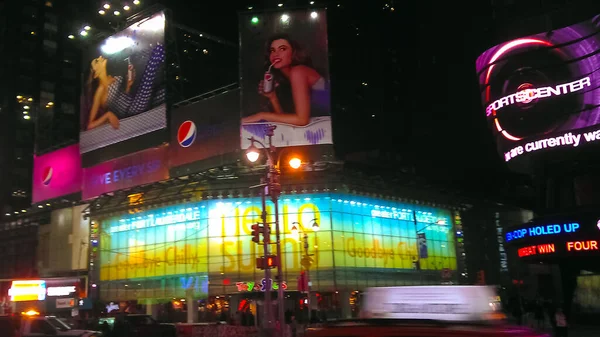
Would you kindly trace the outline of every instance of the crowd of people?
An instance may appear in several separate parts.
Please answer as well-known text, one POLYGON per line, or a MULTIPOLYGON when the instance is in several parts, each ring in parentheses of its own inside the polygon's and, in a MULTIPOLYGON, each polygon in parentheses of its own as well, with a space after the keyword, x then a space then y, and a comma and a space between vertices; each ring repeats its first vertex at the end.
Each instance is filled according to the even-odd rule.
POLYGON ((553 301, 544 299, 539 296, 532 300, 528 300, 518 297, 509 300, 507 304, 507 310, 512 316, 515 321, 518 325, 523 325, 540 330, 546 330, 551 329, 556 337, 568 336, 568 329, 567 318, 563 309, 560 304, 557 304, 553 301))

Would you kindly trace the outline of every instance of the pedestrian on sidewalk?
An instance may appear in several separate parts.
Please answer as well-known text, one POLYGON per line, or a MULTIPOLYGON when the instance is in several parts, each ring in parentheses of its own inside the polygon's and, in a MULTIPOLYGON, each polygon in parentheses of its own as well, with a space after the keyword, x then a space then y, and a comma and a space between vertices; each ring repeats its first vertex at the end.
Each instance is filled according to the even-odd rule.
POLYGON ((568 327, 566 317, 563 312, 561 308, 556 309, 555 318, 556 323, 555 328, 555 337, 568 337, 568 327))

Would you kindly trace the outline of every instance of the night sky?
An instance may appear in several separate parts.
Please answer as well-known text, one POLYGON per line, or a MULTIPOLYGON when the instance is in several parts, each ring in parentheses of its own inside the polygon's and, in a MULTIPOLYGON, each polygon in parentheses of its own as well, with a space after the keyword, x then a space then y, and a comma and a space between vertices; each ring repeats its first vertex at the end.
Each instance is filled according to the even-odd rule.
MULTIPOLYGON (((564 26, 589 17, 590 4, 583 1, 570 1, 577 14, 563 15, 565 1, 525 1, 516 6, 515 1, 494 1, 496 8, 492 15, 491 1, 482 1, 475 4, 435 1, 417 1, 413 2, 368 0, 364 1, 315 1, 315 5, 326 5, 328 12, 329 41, 334 133, 337 154, 342 158, 353 152, 377 150, 393 154, 394 163, 382 161, 389 171, 401 170, 397 168, 415 167, 417 174, 435 185, 450 187, 470 196, 500 200, 529 206, 532 190, 519 187, 530 184, 529 178, 510 172, 497 153, 491 131, 486 124, 475 73, 475 58, 485 50, 506 40, 543 31, 544 19, 540 13, 559 13, 556 26, 564 26)), ((254 10, 277 10, 280 2, 287 8, 309 6, 308 1, 201 1, 170 0, 161 2, 172 10, 176 22, 235 43, 238 39, 238 12, 252 6, 254 10)), ((211 60, 180 54, 183 77, 189 78, 186 85, 204 92, 207 83, 223 83, 236 74, 238 65, 233 56, 237 50, 224 48, 218 51, 229 55, 221 56, 210 53, 211 60), (211 74, 194 69, 212 69, 211 74)))

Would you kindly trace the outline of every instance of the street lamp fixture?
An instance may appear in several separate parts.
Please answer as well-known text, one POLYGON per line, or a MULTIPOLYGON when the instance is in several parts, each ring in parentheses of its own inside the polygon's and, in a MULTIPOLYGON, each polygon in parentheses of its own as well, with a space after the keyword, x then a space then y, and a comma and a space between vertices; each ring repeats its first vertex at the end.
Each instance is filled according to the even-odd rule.
POLYGON ((260 155, 260 150, 254 145, 254 141, 253 141, 246 151, 246 156, 248 160, 252 163, 256 162, 259 159, 260 155))

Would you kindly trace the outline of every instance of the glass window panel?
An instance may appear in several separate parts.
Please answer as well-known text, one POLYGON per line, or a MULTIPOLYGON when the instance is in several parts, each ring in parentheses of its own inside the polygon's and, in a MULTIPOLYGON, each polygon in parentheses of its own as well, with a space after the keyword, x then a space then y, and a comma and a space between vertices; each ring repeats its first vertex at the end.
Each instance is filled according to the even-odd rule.
MULTIPOLYGON (((308 233, 309 238, 309 242, 314 243, 314 245, 318 245, 318 248, 322 250, 329 250, 333 249, 332 238, 332 232, 328 230, 326 231, 321 231, 314 233, 308 233)), ((310 251, 310 246, 309 249, 310 251)))

